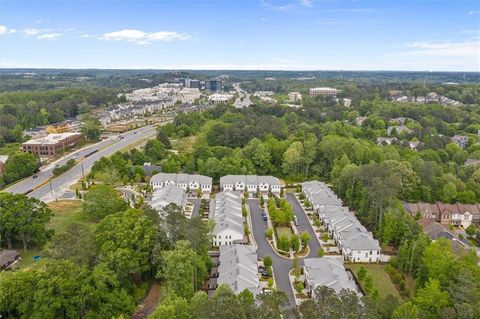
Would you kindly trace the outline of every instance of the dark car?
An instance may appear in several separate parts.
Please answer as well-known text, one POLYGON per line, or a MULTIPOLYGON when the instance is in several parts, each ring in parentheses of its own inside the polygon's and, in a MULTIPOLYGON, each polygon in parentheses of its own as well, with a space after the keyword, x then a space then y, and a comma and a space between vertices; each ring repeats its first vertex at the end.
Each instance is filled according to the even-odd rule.
POLYGON ((267 216, 264 211, 263 213, 262 211, 262 216, 264 221, 267 221, 267 216))
POLYGON ((39 176, 36 174, 35 174, 31 177, 34 179, 35 179, 39 176))

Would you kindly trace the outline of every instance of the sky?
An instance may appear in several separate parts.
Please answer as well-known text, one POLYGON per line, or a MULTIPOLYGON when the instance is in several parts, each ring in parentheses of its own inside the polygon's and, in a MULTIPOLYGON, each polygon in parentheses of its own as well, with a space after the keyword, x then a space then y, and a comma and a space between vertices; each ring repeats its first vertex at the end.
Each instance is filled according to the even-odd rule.
POLYGON ((0 0, 0 67, 70 68, 173 69, 306 70, 365 70, 480 71, 480 0, 212 0, 179 0, 175 1, 141 0, 0 0))

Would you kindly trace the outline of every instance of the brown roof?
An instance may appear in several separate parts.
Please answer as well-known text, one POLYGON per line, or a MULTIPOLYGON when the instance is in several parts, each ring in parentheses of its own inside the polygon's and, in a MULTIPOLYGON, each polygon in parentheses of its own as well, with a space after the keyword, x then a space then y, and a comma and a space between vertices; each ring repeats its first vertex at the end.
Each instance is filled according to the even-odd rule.
POLYGON ((480 208, 478 205, 472 204, 457 204, 459 211, 462 213, 468 212, 474 216, 478 216, 480 219, 480 208))
POLYGON ((448 211, 446 212, 455 213, 460 213, 458 206, 455 204, 449 204, 439 203, 437 204, 439 209, 442 213, 448 211))
POLYGON ((418 212, 422 213, 422 217, 428 217, 433 214, 435 214, 439 216, 440 211, 437 205, 438 204, 433 204, 425 203, 419 202, 421 203, 409 203, 405 205, 405 208, 413 215, 414 215, 418 212))

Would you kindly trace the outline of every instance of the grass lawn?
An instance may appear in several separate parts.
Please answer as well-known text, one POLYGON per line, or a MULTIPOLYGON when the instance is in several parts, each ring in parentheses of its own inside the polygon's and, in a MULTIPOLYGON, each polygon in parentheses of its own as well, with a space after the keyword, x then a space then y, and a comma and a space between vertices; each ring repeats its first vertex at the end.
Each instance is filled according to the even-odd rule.
POLYGON ((277 228, 276 226, 276 231, 279 239, 282 235, 284 235, 288 237, 286 238, 290 238, 293 234, 290 228, 291 227, 283 226, 278 226, 277 228))
POLYGON ((10 156, 18 151, 21 145, 20 143, 7 143, 5 146, 1 147, 0 148, 0 155, 6 155, 10 156))
POLYGON ((68 226, 73 223, 85 224, 90 226, 94 224, 83 213, 82 208, 83 202, 78 200, 63 200, 61 201, 53 202, 49 203, 49 206, 52 211, 54 215, 49 223, 48 227, 58 233, 65 231, 68 226))
POLYGON ((23 249, 19 249, 20 254, 22 258, 18 264, 18 268, 24 270, 40 267, 45 264, 45 258, 42 258, 40 261, 36 262, 33 259, 33 257, 38 255, 42 255, 40 249, 30 249, 25 253, 24 254, 23 249))
POLYGON ((196 136, 188 136, 190 137, 186 137, 176 140, 171 140, 172 148, 172 149, 177 151, 180 153, 189 153, 193 151, 193 147, 196 139, 196 136))
POLYGON ((385 298, 389 294, 390 294, 396 297, 400 300, 402 299, 399 293, 391 281, 389 276, 384 269, 385 265, 375 264, 349 264, 345 266, 351 269, 355 276, 357 276, 357 271, 363 266, 367 271, 367 275, 371 275, 373 282, 373 286, 378 289, 380 297, 385 298))

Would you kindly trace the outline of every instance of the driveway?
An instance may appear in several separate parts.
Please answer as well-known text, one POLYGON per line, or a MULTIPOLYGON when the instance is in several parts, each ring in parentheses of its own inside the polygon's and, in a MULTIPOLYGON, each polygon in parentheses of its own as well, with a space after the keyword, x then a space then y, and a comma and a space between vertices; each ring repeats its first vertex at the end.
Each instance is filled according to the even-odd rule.
POLYGON ((319 242, 316 237, 317 235, 314 230, 310 223, 306 214, 303 209, 299 203, 296 199, 293 193, 287 193, 286 196, 287 201, 291 204, 294 213, 298 220, 299 226, 298 224, 297 228, 300 233, 305 231, 309 233, 311 238, 308 243, 310 250, 310 254, 306 257, 310 258, 314 258, 318 257, 317 252, 321 247, 319 242))
POLYGON ((252 225, 252 233, 258 246, 257 252, 258 258, 263 258, 266 256, 272 256, 272 265, 278 290, 284 291, 287 295, 289 302, 289 308, 295 306, 295 301, 288 274, 292 266, 292 260, 283 258, 276 254, 271 246, 267 241, 265 234, 268 225, 264 221, 261 214, 262 210, 259 205, 259 199, 248 199, 247 202, 249 206, 250 210, 252 225))
POLYGON ((194 204, 194 206, 191 217, 194 218, 194 217, 198 217, 199 215, 200 206, 201 202, 202 199, 196 198, 189 198, 188 201, 194 204))

